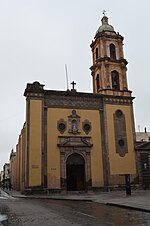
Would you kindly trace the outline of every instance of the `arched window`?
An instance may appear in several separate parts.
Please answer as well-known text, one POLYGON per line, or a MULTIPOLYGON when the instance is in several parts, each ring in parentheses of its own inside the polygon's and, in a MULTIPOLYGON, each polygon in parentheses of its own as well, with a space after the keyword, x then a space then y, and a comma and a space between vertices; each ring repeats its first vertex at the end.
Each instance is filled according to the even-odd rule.
POLYGON ((96 81, 97 93, 100 87, 100 81, 99 74, 98 73, 96 77, 96 81))
POLYGON ((98 59, 99 55, 99 51, 97 47, 96 49, 96 59, 98 59))
POLYGON ((121 89, 120 88, 119 83, 119 73, 118 72, 114 70, 114 71, 111 72, 112 85, 112 89, 117 90, 121 89))
POLYGON ((110 58, 114 60, 116 59, 116 49, 114 44, 110 44, 110 58))

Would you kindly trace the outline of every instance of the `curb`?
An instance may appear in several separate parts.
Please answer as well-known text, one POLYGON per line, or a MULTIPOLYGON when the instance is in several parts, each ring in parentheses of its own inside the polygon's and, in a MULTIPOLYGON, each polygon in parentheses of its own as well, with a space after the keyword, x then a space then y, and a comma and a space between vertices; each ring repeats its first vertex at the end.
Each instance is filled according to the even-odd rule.
POLYGON ((124 208, 125 209, 129 209, 139 211, 146 212, 150 213, 150 210, 138 207, 135 207, 121 204, 110 203, 106 203, 106 205, 117 207, 124 208))
POLYGON ((53 196, 54 197, 47 196, 49 197, 43 196, 44 197, 38 196, 23 196, 19 195, 21 196, 17 195, 12 195, 13 198, 17 198, 32 199, 46 199, 59 200, 74 201, 81 201, 85 202, 83 201, 90 202, 94 202, 94 200, 90 199, 82 199, 76 198, 78 199, 72 198, 55 197, 53 196))

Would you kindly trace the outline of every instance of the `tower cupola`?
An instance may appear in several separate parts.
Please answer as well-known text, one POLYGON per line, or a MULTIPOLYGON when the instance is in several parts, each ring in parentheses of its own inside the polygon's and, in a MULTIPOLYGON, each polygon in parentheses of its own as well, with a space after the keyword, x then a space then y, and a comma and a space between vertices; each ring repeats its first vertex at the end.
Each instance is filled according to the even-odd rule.
POLYGON ((108 22, 108 17, 104 16, 103 17, 101 20, 102 24, 98 29, 96 33, 97 35, 97 33, 106 32, 114 32, 114 30, 113 26, 109 25, 108 22))
POLYGON ((132 92, 128 90, 126 73, 127 69, 126 67, 127 63, 126 59, 124 59, 123 48, 123 39, 124 39, 119 33, 114 30, 113 26, 108 23, 108 17, 104 15, 101 20, 102 24, 101 25, 96 32, 94 39, 91 44, 92 53, 93 57, 93 64, 90 69, 91 69, 91 72, 93 80, 93 92, 108 95, 130 96, 132 92))

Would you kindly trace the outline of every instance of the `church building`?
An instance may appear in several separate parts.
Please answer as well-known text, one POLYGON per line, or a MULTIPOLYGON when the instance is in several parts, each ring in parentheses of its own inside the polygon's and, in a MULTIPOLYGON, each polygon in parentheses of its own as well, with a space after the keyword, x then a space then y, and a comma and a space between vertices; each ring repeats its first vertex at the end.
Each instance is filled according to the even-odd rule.
POLYGON ((133 101, 132 92, 128 89, 127 74, 126 76, 127 66, 127 61, 124 57, 123 50, 123 38, 108 22, 108 18, 104 15, 101 21, 102 23, 96 32, 95 36, 90 46, 93 58, 92 66, 90 67, 93 85, 93 93, 78 92, 75 86, 75 82, 72 82, 72 89, 65 91, 46 90, 43 85, 38 82, 28 83, 24 93, 26 100, 26 121, 24 131, 25 142, 23 142, 26 148, 21 148, 22 142, 18 146, 18 150, 25 152, 19 155, 24 157, 23 169, 21 164, 19 172, 24 172, 20 178, 20 183, 23 183, 22 190, 25 191, 40 189, 51 191, 67 192, 68 191, 85 191, 96 190, 125 184, 125 176, 130 175, 130 182, 134 184, 137 176, 136 167, 136 161, 134 145, 135 143, 135 133, 133 109, 133 101))

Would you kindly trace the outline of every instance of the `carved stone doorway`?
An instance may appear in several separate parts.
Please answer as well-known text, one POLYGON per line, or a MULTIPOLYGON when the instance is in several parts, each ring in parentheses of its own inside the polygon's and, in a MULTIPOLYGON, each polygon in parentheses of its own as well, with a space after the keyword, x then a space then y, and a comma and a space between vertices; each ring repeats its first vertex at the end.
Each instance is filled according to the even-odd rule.
POLYGON ((61 188, 63 191, 72 190, 82 190, 87 191, 91 190, 92 186, 91 169, 91 149, 93 145, 90 141, 91 137, 69 136, 68 137, 64 136, 59 136, 58 142, 58 146, 60 150, 60 172, 61 188))
POLYGON ((67 182, 67 190, 70 191, 80 191, 85 190, 85 162, 84 158, 80 155, 76 153, 72 154, 68 157, 66 164, 67 182))

